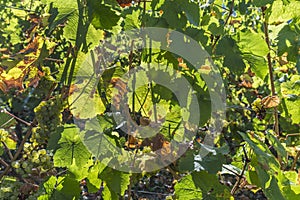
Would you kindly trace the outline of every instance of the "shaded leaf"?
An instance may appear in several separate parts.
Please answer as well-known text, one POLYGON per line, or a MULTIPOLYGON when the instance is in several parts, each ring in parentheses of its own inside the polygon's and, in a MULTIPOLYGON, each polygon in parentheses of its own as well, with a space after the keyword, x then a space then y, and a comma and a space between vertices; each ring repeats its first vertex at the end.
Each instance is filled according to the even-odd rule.
POLYGON ((102 4, 100 0, 89 0, 87 1, 89 9, 89 14, 90 20, 93 26, 97 29, 112 29, 113 26, 116 26, 120 18, 120 16, 116 14, 116 12, 110 6, 103 4, 102 4))
POLYGON ((253 0, 253 4, 258 7, 261 7, 266 5, 269 4, 273 3, 274 0, 253 0))

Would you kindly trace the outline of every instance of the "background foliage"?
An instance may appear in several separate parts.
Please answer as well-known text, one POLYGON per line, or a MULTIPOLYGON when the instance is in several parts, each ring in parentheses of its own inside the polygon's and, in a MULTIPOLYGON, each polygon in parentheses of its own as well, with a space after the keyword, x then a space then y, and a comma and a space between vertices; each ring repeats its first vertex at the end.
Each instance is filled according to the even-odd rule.
MULTIPOLYGON (((154 145, 150 145, 138 138, 132 138, 117 128, 119 124, 108 120, 115 82, 132 67, 149 63, 161 63, 174 69, 192 83, 200 103, 201 119, 196 137, 190 138, 192 146, 181 158, 167 167, 160 175, 171 177, 169 182, 170 189, 152 193, 152 199, 162 199, 166 197, 160 194, 167 191, 170 199, 229 199, 238 198, 245 190, 257 193, 262 190, 267 199, 298 199, 300 195, 299 157, 300 133, 300 34, 299 19, 300 2, 295 0, 246 0, 238 1, 216 0, 209 1, 175 0, 158 0, 135 2, 108 0, 59 1, 55 0, 26 1, 3 0, 1 4, 0 39, 1 37, 0 60, 0 126, 1 182, 0 199, 108 199, 137 198, 138 183, 158 175, 154 173, 134 174, 116 171, 106 166, 93 155, 80 140, 81 129, 74 124, 74 118, 92 118, 100 123, 106 138, 115 146, 131 151, 143 153, 160 149, 164 150, 164 156, 170 156, 170 140, 178 138, 188 129, 180 122, 180 108, 178 102, 169 90, 153 83, 150 88, 140 88, 134 93, 127 91, 119 91, 127 94, 132 118, 139 124, 146 120, 165 120, 159 135, 150 139, 154 145), (176 30, 190 36, 202 45, 209 54, 221 73, 227 93, 227 106, 226 121, 222 133, 204 160, 196 159, 210 123, 210 105, 209 94, 201 76, 192 66, 179 56, 163 50, 146 50, 130 52, 119 55, 118 60, 111 64, 112 68, 106 71, 97 85, 96 98, 93 106, 80 109, 81 101, 73 101, 82 85, 74 83, 76 73, 88 54, 103 40, 122 31, 143 27, 162 27, 176 30), (159 113, 153 114, 149 113, 154 103, 164 108, 169 114, 159 113), (90 116, 90 109, 98 109, 98 116, 90 116), (140 103, 134 99, 144 99, 144 103, 140 103)), ((122 51, 128 43, 114 49, 122 51)), ((85 92, 82 98, 88 98, 89 93, 85 92)), ((86 128, 92 125, 86 124, 86 128)))

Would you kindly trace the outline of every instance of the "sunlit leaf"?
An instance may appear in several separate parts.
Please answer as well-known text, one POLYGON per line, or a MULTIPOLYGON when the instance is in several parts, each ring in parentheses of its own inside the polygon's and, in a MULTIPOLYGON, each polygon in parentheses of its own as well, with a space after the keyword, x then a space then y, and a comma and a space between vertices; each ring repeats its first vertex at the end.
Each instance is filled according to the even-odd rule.
POLYGON ((79 135, 79 128, 78 128, 74 125, 66 125, 64 128, 64 132, 62 132, 62 135, 58 143, 60 146, 55 153, 53 158, 54 160, 54 164, 55 166, 64 167, 68 167, 75 163, 78 167, 82 167, 86 164, 90 157, 90 154, 82 142, 79 135))

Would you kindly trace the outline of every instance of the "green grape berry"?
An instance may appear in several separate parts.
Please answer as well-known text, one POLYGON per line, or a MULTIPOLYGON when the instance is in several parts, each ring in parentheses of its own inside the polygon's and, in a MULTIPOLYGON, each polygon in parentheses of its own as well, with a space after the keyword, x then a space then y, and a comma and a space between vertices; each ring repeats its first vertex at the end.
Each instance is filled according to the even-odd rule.
POLYGON ((22 163, 22 168, 25 169, 28 165, 28 163, 26 161, 22 163))
POLYGON ((47 162, 47 158, 43 156, 44 157, 40 157, 40 161, 43 163, 47 162))
POLYGON ((12 162, 12 167, 16 169, 20 168, 20 166, 21 166, 19 161, 16 161, 12 162))
POLYGON ((42 155, 46 155, 46 153, 47 153, 45 149, 41 149, 37 152, 42 155))

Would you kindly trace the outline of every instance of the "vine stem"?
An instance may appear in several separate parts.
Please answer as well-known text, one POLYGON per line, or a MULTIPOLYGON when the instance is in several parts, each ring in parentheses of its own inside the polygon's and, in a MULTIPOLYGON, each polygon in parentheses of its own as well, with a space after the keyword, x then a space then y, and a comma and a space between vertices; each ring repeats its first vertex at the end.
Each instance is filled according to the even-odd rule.
POLYGON ((13 155, 12 155, 10 150, 4 141, 1 142, 3 146, 4 146, 6 151, 7 151, 7 153, 11 160, 13 159, 13 155))
MULTIPOLYGON (((261 7, 264 19, 263 26, 264 24, 264 29, 265 41, 267 44, 269 51, 267 55, 267 60, 269 73, 271 90, 271 95, 274 96, 276 95, 274 80, 273 69, 272 65, 272 61, 270 51, 271 50, 270 45, 269 33, 268 26, 268 19, 265 15, 265 10, 268 8, 264 7, 261 7)), ((277 136, 279 136, 279 120, 277 107, 274 107, 274 120, 275 118, 274 126, 274 130, 277 136)))
POLYGON ((291 169, 291 170, 295 170, 296 164, 300 156, 300 151, 297 151, 297 153, 292 164, 291 169))
POLYGON ((240 185, 242 179, 244 175, 244 171, 245 172, 249 162, 250 162, 250 160, 247 155, 247 153, 245 149, 245 146, 243 146, 243 151, 245 156, 243 168, 239 176, 238 175, 238 179, 233 187, 231 191, 231 195, 234 195, 236 191, 237 191, 240 185))
POLYGON ((9 112, 5 109, 1 110, 1 112, 2 112, 9 115, 19 121, 23 123, 28 126, 31 126, 31 123, 27 122, 24 120, 20 118, 9 112))
POLYGON ((135 119, 135 93, 136 87, 135 89, 136 79, 136 70, 134 69, 133 62, 133 52, 134 44, 134 40, 132 40, 131 44, 131 48, 129 56, 129 70, 133 70, 133 74, 132 89, 133 90, 132 97, 132 112, 135 119))
POLYGON ((0 159, 0 163, 6 167, 10 165, 9 164, 5 162, 1 157, 0 159))

